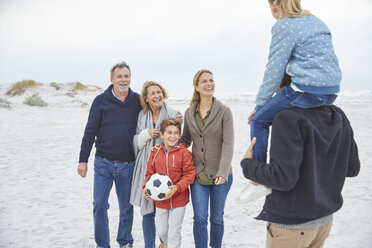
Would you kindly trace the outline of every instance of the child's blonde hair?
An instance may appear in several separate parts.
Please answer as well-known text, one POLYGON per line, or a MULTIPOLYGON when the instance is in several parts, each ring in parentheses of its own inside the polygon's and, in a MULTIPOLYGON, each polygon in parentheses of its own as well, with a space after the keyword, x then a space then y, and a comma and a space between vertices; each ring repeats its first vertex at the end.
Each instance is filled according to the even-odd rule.
POLYGON ((290 17, 300 17, 306 15, 312 15, 310 11, 306 10, 303 10, 301 7, 301 0, 269 0, 270 3, 279 6, 284 12, 285 16, 290 17))

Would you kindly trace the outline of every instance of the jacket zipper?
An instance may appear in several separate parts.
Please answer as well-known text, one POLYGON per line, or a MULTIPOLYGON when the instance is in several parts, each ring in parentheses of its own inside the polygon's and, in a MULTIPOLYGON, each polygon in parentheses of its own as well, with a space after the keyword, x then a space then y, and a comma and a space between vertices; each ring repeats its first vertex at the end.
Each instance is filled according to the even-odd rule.
MULTIPOLYGON (((166 151, 166 162, 167 174, 170 179, 170 177, 168 167, 168 154, 170 149, 170 147, 168 151, 166 151)), ((172 198, 170 198, 170 205, 171 209, 173 209, 172 204, 172 198)))

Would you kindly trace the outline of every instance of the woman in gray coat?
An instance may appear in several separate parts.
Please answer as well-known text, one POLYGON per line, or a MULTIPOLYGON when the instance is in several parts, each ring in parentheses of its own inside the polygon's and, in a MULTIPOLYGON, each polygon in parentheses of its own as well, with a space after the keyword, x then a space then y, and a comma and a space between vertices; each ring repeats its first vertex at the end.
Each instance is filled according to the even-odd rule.
POLYGON ((213 96, 215 88, 212 72, 206 70, 200 70, 194 77, 194 94, 191 102, 191 106, 186 110, 184 118, 184 128, 182 137, 180 142, 184 143, 188 146, 192 145, 193 160, 197 171, 196 181, 191 185, 191 195, 194 214, 194 220, 193 229, 195 245, 198 248, 208 248, 208 206, 210 200, 210 240, 209 245, 214 248, 221 248, 224 229, 224 222, 223 217, 226 198, 231 186, 233 180, 231 163, 233 154, 234 138, 233 117, 230 109, 219 101, 213 96))
MULTIPOLYGON (((130 199, 131 204, 140 207, 142 217, 142 227, 144 238, 145 248, 154 248, 156 235, 155 224, 154 220, 155 214, 154 202, 151 200, 147 200, 143 197, 142 190, 146 173, 147 163, 151 150, 151 148, 162 141, 160 134, 160 123, 166 118, 178 118, 182 122, 182 116, 175 110, 167 105, 164 101, 168 96, 164 88, 158 83, 151 81, 146 81, 143 86, 141 96, 141 104, 143 108, 138 117, 136 134, 133 141, 134 148, 136 159, 132 180, 131 194, 130 199)), ((159 247, 165 247, 162 242, 159 247)))

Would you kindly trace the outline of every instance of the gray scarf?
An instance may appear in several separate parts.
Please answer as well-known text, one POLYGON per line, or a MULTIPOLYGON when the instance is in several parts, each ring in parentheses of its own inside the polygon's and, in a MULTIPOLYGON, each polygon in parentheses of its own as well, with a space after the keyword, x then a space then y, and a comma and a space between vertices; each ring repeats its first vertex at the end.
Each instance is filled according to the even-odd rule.
MULTIPOLYGON (((139 114, 137 124, 136 135, 134 136, 133 143, 136 160, 132 180, 130 203, 141 208, 141 216, 154 212, 154 204, 152 200, 146 200, 143 196, 143 189, 144 181, 147 168, 147 163, 151 152, 151 148, 157 144, 161 143, 162 139, 160 136, 154 139, 149 139, 146 144, 143 148, 139 150, 138 145, 138 137, 141 132, 145 129, 153 129, 152 111, 149 109, 146 114, 142 110, 139 114)), ((167 118, 175 118, 178 114, 178 112, 164 103, 160 113, 158 121, 155 126, 159 130, 161 121, 167 118)))

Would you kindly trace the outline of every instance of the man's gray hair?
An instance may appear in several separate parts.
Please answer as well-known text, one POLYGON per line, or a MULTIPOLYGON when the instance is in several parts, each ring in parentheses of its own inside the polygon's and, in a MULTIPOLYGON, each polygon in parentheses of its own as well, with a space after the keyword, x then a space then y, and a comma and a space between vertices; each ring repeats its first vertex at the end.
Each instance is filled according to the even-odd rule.
POLYGON ((117 64, 112 67, 110 73, 111 71, 111 79, 114 75, 114 73, 115 69, 119 68, 119 69, 123 68, 127 68, 129 72, 130 76, 131 75, 131 71, 129 65, 124 61, 122 62, 117 64))

